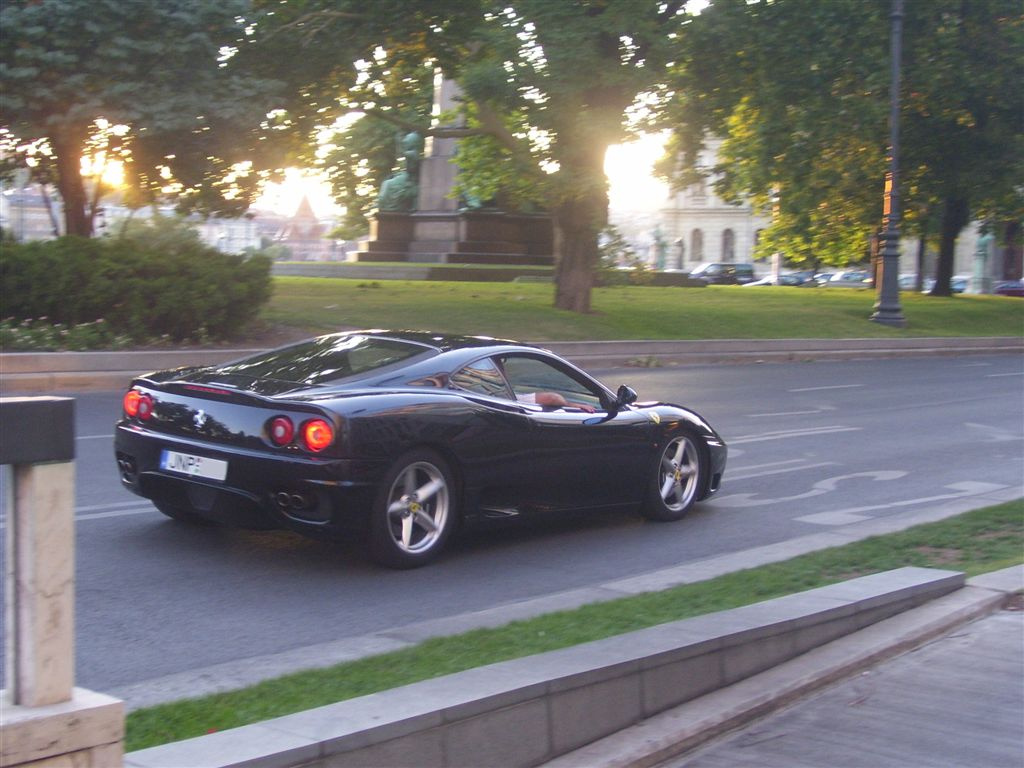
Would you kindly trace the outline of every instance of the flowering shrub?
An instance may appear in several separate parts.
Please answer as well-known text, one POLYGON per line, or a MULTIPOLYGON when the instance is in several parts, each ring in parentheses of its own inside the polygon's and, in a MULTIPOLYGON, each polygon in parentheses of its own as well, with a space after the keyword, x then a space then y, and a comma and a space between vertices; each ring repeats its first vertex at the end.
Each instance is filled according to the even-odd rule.
POLYGON ((133 339, 127 335, 115 333, 108 323, 103 319, 75 325, 52 324, 44 317, 37 320, 23 320, 5 319, 0 322, 0 349, 7 352, 16 351, 81 351, 95 349, 121 349, 133 345, 133 339))
POLYGON ((48 318, 56 329, 46 343, 60 339, 62 330, 81 339, 97 336, 97 320, 114 338, 124 336, 138 343, 165 335, 175 342, 226 338, 242 329, 269 299, 271 289, 270 260, 261 255, 246 257, 223 254, 203 244, 192 232, 165 224, 116 237, 89 239, 71 237, 24 243, 0 243, 0 294, 3 298, 2 312, 18 323, 4 325, 4 348, 16 327, 22 339, 45 336, 39 318, 48 318))

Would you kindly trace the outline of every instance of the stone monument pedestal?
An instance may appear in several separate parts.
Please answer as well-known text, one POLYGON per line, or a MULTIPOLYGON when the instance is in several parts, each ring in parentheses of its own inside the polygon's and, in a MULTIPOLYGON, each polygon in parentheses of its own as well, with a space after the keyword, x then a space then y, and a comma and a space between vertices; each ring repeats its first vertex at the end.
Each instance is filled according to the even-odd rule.
POLYGON ((516 214, 497 211, 467 210, 407 213, 377 213, 371 220, 370 239, 360 243, 360 250, 350 255, 350 262, 404 262, 438 264, 505 264, 525 266, 553 266, 554 235, 551 217, 544 215, 516 214))
MULTIPOLYGON (((550 216, 513 213, 490 209, 461 209, 452 192, 457 172, 456 139, 428 135, 425 145, 426 156, 418 164, 419 192, 417 198, 418 211, 408 213, 380 211, 370 218, 370 239, 361 243, 358 251, 349 254, 348 260, 362 263, 383 262, 407 262, 425 264, 508 265, 518 267, 548 267, 554 264, 554 231, 550 216)), ((438 71, 435 77, 434 112, 436 124, 439 117, 458 108, 461 98, 458 86, 438 71)))

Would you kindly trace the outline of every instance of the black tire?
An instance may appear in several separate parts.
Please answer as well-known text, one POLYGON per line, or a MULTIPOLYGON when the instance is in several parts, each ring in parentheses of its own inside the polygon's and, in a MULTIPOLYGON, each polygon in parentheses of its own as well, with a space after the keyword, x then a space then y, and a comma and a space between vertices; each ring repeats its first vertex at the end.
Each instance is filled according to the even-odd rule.
POLYGON ((370 553, 378 563, 392 568, 406 569, 422 566, 437 558, 456 524, 457 508, 457 491, 452 473, 445 460, 434 451, 423 449, 409 452, 396 461, 383 480, 372 509, 370 524, 370 553))
POLYGON ((675 521, 685 516, 701 496, 709 469, 709 460, 706 448, 699 438, 688 432, 678 432, 668 438, 665 444, 658 449, 655 465, 651 468, 648 492, 641 511, 646 518, 657 521, 675 521))
POLYGON ((154 506, 164 515, 176 521, 192 525, 201 526, 212 526, 216 524, 207 518, 189 509, 171 505, 165 502, 161 502, 153 501, 154 506))

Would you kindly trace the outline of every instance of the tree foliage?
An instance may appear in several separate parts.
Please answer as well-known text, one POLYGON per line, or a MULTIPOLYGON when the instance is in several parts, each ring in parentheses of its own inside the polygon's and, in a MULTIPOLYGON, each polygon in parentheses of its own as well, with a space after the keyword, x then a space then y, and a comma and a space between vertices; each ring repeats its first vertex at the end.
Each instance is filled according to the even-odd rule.
MULTIPOLYGON (((674 99, 666 117, 674 131, 671 156, 659 168, 678 188, 694 181, 703 139, 709 132, 723 137, 718 190, 729 200, 746 199, 775 216, 761 247, 764 252, 782 251, 795 260, 841 263, 862 259, 868 236, 880 226, 884 176, 888 167, 889 35, 891 0, 778 0, 774 1, 716 0, 687 27, 673 74, 674 99)), ((904 221, 909 231, 924 234, 933 217, 943 221, 937 293, 948 293, 955 238, 971 215, 1020 218, 1022 165, 1022 92, 1009 84, 1022 81, 1022 18, 1017 0, 907 2, 904 22, 900 130, 904 221)))
POLYGON ((246 25, 254 16, 248 0, 162 2, 155 0, 5 0, 0 13, 0 128, 7 152, 32 171, 34 180, 56 185, 64 204, 66 231, 74 235, 90 235, 93 217, 103 190, 100 173, 83 180, 82 158, 123 161, 130 202, 145 203, 160 197, 176 197, 185 209, 212 212, 242 213, 259 188, 258 168, 281 166, 283 141, 260 141, 268 126, 267 113, 279 85, 273 78, 240 72, 233 62, 235 52, 246 43, 246 25))
MULTIPOLYGON (((293 105, 297 115, 330 114, 329 101, 344 93, 339 103, 402 126, 413 122, 426 133, 436 133, 402 87, 416 80, 409 75, 426 61, 460 82, 464 95, 464 121, 459 158, 462 191, 474 197, 542 207, 555 219, 557 269, 556 306, 587 312, 598 257, 597 238, 607 219, 607 182, 603 169, 606 148, 628 136, 627 111, 638 95, 657 86, 684 15, 681 2, 646 0, 594 0, 581 2, 453 0, 411 4, 386 1, 375 4, 371 15, 362 14, 363 2, 342 2, 293 4, 286 17, 275 11, 271 36, 292 46, 308 81, 305 103, 293 105), (318 71, 308 61, 324 49, 350 51, 349 61, 362 62, 358 68, 332 71, 324 61, 318 71)), ((359 160, 349 154, 349 165, 364 170, 361 180, 382 171, 384 165, 361 151, 359 160)), ((374 140, 371 127, 363 126, 344 135, 346 152, 374 140)), ((337 174, 338 180, 354 175, 347 171, 337 174)))

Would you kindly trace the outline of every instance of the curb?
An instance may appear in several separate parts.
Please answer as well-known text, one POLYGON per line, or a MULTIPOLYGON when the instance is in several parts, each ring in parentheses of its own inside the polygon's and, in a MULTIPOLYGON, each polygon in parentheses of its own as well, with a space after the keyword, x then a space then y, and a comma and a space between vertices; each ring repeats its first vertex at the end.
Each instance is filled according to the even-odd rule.
POLYGON ((953 629, 1000 610, 1024 585, 1024 566, 1016 566, 970 579, 964 588, 822 646, 762 673, 688 703, 543 764, 544 768, 650 768, 682 755, 718 737, 749 724, 823 688, 944 635, 953 629))
MULTIPOLYGON (((666 340, 534 342, 582 367, 629 367, 652 368, 704 364, 833 360, 920 356, 1024 353, 1024 337, 942 337, 879 339, 773 339, 666 340)), ((99 352, 0 353, 0 391, 7 393, 73 392, 97 390, 119 390, 140 373, 188 365, 209 365, 239 358, 262 350, 252 349, 198 349, 186 350, 99 352)))
POLYGON ((442 766, 472 764, 482 753, 501 754, 502 764, 556 768, 641 768, 655 765, 872 664, 912 648, 999 608, 1022 584, 1024 565, 972 579, 965 588, 962 573, 920 568, 902 568, 722 612, 674 622, 578 646, 491 665, 243 727, 124 755, 126 767, 155 768, 180 765, 285 767, 290 766, 397 765, 442 766))

